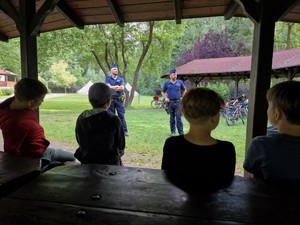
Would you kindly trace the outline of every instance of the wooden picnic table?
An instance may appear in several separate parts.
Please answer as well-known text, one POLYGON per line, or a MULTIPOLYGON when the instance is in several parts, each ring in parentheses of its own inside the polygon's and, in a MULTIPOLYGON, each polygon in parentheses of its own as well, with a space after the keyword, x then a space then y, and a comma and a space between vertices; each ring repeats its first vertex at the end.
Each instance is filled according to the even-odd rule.
POLYGON ((39 159, 26 157, 17 156, 13 154, 0 151, 0 198, 12 192, 25 184, 40 174, 40 169, 41 165, 39 159))
POLYGON ((44 173, 29 183, 0 201, 0 220, 2 225, 35 225, 78 224, 82 225, 93 224, 120 224, 145 225, 149 224, 158 225, 178 224, 182 225, 199 224, 219 225, 258 224, 300 224, 300 195, 298 189, 290 189, 256 180, 236 176, 230 186, 214 191, 201 190, 191 193, 186 192, 169 182, 164 171, 153 169, 99 165, 73 165, 71 166, 59 166, 44 173))

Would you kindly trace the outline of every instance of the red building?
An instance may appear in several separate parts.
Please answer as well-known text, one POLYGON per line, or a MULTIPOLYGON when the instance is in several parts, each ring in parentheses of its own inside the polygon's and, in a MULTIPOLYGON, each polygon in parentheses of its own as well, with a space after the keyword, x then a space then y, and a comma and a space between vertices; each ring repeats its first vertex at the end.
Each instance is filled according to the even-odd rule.
POLYGON ((16 83, 16 74, 13 73, 9 71, 0 69, 0 88, 3 87, 14 87, 16 83))

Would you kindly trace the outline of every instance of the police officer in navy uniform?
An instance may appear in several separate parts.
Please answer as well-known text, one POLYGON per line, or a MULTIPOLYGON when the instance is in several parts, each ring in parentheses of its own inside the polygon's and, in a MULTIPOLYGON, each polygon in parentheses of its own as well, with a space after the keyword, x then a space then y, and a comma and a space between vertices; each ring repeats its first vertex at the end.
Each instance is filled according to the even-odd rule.
POLYGON ((176 69, 171 69, 169 72, 170 80, 164 83, 162 90, 162 95, 167 103, 168 103, 168 109, 170 116, 170 124, 171 136, 175 136, 176 126, 177 128, 179 136, 184 134, 183 129, 183 124, 181 119, 180 108, 180 101, 182 97, 186 92, 186 88, 184 84, 181 80, 177 80, 177 76, 176 69))
POLYGON ((114 115, 116 110, 118 115, 122 123, 124 131, 125 136, 128 136, 128 132, 127 125, 126 123, 124 113, 125 115, 124 101, 125 97, 124 92, 125 87, 124 80, 122 77, 118 76, 118 68, 116 64, 113 64, 110 68, 111 73, 112 75, 106 78, 105 83, 112 89, 117 93, 113 96, 111 104, 108 110, 110 112, 114 115))

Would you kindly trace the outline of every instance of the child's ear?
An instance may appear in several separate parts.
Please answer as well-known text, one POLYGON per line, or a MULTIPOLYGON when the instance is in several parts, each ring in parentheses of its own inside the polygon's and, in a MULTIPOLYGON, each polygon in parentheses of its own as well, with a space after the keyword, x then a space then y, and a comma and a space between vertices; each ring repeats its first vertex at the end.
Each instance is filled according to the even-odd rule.
POLYGON ((281 119, 282 119, 283 114, 282 110, 276 108, 274 111, 274 119, 277 121, 281 119))
POLYGON ((34 102, 34 100, 31 100, 27 101, 27 107, 30 108, 34 107, 35 100, 34 102))
POLYGON ((218 123, 220 118, 220 114, 218 112, 217 114, 211 117, 211 121, 214 123, 218 123))
POLYGON ((111 99, 105 103, 105 109, 108 109, 110 107, 111 103, 111 99))

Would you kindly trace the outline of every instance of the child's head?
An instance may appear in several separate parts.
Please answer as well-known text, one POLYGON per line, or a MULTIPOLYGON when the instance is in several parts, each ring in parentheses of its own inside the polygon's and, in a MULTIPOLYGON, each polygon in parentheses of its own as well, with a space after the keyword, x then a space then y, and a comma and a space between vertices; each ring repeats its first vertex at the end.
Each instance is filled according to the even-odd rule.
POLYGON ((108 85, 107 85, 103 83, 94 83, 89 89, 88 96, 90 104, 94 107, 92 108, 103 108, 106 104, 106 103, 110 102, 112 97, 116 92, 109 88, 108 85))
POLYGON ((282 111, 286 117, 286 119, 289 123, 294 124, 300 125, 300 82, 298 81, 284 81, 286 82, 279 83, 274 86, 267 91, 267 96, 266 96, 270 106, 271 103, 274 109, 277 109, 282 111))
POLYGON ((23 78, 19 81, 18 81, 14 88, 14 90, 15 98, 20 101, 34 101, 39 100, 44 98, 44 97, 48 92, 47 88, 43 83, 36 79, 32 78, 23 78))
POLYGON ((200 123, 205 121, 209 118, 214 116, 218 114, 220 110, 224 105, 224 101, 223 99, 219 94, 212 90, 207 88, 193 88, 188 91, 183 97, 181 104, 181 112, 187 120, 191 123, 200 123))

